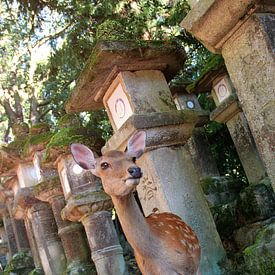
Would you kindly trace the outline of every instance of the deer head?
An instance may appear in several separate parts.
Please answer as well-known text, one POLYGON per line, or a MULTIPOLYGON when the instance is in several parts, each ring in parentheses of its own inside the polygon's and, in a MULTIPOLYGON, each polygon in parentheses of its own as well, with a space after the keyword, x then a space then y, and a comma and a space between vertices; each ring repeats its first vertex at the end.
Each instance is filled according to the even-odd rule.
POLYGON ((127 152, 115 151, 110 151, 104 154, 103 156, 96 158, 93 152, 87 147, 81 144, 71 144, 71 151, 76 163, 84 169, 89 170, 95 175, 101 178, 105 192, 111 196, 123 197, 131 193, 138 184, 142 175, 141 169, 135 164, 136 159, 140 157, 143 153, 145 148, 146 133, 143 131, 139 131, 129 139, 127 148, 128 148, 127 152))

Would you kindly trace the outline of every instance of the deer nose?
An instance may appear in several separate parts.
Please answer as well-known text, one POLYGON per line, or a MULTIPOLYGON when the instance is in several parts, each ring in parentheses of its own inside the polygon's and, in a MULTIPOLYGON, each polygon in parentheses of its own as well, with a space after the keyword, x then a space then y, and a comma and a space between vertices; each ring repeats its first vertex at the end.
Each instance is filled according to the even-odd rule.
POLYGON ((140 168, 138 167, 130 167, 128 170, 128 171, 133 178, 140 178, 142 177, 142 173, 140 168))

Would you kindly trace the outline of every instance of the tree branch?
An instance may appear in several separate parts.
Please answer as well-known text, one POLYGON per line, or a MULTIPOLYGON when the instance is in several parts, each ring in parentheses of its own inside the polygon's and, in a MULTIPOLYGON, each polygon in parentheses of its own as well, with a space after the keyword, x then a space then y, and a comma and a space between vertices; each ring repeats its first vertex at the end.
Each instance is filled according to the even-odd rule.
POLYGON ((57 33, 46 36, 36 41, 32 46, 32 48, 39 47, 44 44, 48 41, 56 38, 65 32, 72 24, 71 22, 70 24, 69 24, 58 32, 57 33))

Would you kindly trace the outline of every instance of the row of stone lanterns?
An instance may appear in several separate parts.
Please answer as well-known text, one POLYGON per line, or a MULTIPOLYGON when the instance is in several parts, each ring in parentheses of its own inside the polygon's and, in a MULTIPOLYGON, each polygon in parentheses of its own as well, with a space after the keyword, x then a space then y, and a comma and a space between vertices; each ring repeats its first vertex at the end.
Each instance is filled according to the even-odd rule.
POLYGON ((29 143, 27 152, 28 156, 14 158, 13 166, 8 159, 13 157, 7 154, 3 162, 1 178, 3 182, 0 192, 2 201, 5 205, 1 211, 9 246, 10 256, 22 251, 32 254, 36 270, 43 270, 45 274, 60 274, 66 271, 69 274, 95 274, 95 266, 98 274, 127 274, 127 269, 123 256, 123 252, 118 239, 111 216, 112 203, 110 199, 102 190, 100 181, 89 172, 82 170, 74 161, 70 155, 67 146, 57 149, 45 151, 47 142, 34 144, 29 143), (43 161, 47 154, 51 161, 43 161))

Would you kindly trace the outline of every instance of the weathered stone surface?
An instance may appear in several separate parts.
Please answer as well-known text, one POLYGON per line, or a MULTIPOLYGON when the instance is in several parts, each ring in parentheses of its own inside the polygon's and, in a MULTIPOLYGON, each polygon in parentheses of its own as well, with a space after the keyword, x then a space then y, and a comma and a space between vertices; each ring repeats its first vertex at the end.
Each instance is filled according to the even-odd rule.
POLYGON ((261 160, 249 127, 246 119, 243 112, 239 112, 226 123, 241 162, 248 180, 251 183, 255 183, 263 179, 266 175, 266 170, 261 160))
POLYGON ((240 27, 247 19, 247 18, 256 8, 257 0, 243 0, 245 1, 233 0, 229 1, 225 0, 200 0, 199 4, 195 5, 181 23, 181 26, 196 36, 210 51, 219 52, 223 45, 236 29, 240 27))
POLYGON ((253 184, 244 189, 240 194, 240 200, 238 203, 238 209, 240 209, 241 214, 239 218, 239 223, 245 224, 246 223, 257 222, 255 221, 263 220, 269 218, 274 215, 275 211, 275 196, 271 186, 269 182, 264 180, 256 184, 253 184))
POLYGON ((256 240, 257 234, 263 229, 270 224, 274 223, 275 221, 275 217, 262 221, 246 225, 234 231, 233 237, 235 242, 240 250, 244 250, 245 248, 250 246, 254 244, 256 240))
POLYGON ((159 147, 175 145, 181 144, 185 144, 188 139, 191 135, 196 123, 199 113, 195 111, 190 110, 178 111, 176 110, 174 111, 159 113, 160 112, 141 115, 132 115, 126 122, 119 130, 116 134, 111 137, 102 149, 102 153, 112 150, 122 150, 122 151, 126 148, 128 139, 133 135, 136 130, 145 130, 146 134, 146 148, 151 149, 159 147))
POLYGON ((224 176, 218 176, 214 177, 205 177, 200 179, 200 183, 202 187, 204 193, 210 206, 216 205, 220 205, 230 203, 237 199, 238 194, 243 187, 244 187, 244 183, 236 180, 232 178, 224 176))
POLYGON ((234 116, 238 113, 241 112, 241 109, 237 100, 237 98, 236 94, 232 94, 219 105, 218 104, 217 108, 210 113, 210 119, 221 123, 225 123, 227 122, 234 116))
POLYGON ((92 253, 92 258, 95 263, 98 274, 123 275, 128 273, 124 260, 123 256, 123 252, 121 247, 112 221, 110 212, 104 211, 100 211, 90 215, 86 215, 82 220, 83 224, 85 228, 92 253))
POLYGON ((71 221, 81 221, 81 219, 87 215, 90 215, 99 211, 108 210, 112 210, 113 206, 111 199, 104 191, 99 191, 95 192, 89 192, 81 193, 70 198, 65 207, 62 211, 61 215, 63 219, 67 219, 71 221))
POLYGON ((190 154, 194 165, 200 178, 212 176, 219 176, 219 172, 215 161, 210 151, 210 146, 206 136, 205 131, 203 127, 199 127, 194 129, 191 137, 188 141, 186 145, 188 147, 186 147, 190 154))
POLYGON ((41 202, 33 205, 28 211, 28 216, 31 222, 38 248, 43 268, 46 274, 62 274, 66 269, 66 260, 60 238, 58 237, 56 224, 54 218, 52 211, 48 203, 41 202))
POLYGON ((101 181, 90 172, 92 171, 85 170, 78 166, 71 155, 65 155, 60 158, 57 162, 58 171, 62 186, 64 196, 67 201, 72 196, 76 196, 80 197, 86 191, 89 193, 95 191, 95 192, 103 190, 102 189, 101 181))
POLYGON ((257 233, 255 243, 244 250, 245 267, 247 271, 257 275, 264 274, 271 274, 274 272, 275 260, 275 221, 269 225, 266 226, 257 233))
POLYGON ((71 96, 66 105, 66 111, 70 113, 102 108, 103 106, 102 99, 109 86, 120 71, 160 70, 163 71, 167 78, 170 79, 181 67, 185 59, 185 55, 184 50, 172 44, 161 42, 142 42, 141 44, 129 41, 100 41, 95 47, 91 56, 86 65, 86 67, 78 79, 76 86, 71 96))
MULTIPOLYGON (((264 16, 269 22, 274 21, 275 15, 263 14, 253 14, 243 25, 227 42, 224 46, 222 52, 230 75, 233 83, 237 90, 238 97, 242 105, 242 108, 247 120, 258 149, 274 188, 275 180, 275 168, 274 147, 275 134, 274 117, 275 95, 275 64, 274 53, 271 42, 265 31, 265 29, 262 23, 264 16)), ((275 35, 273 32, 273 38, 275 35)))
POLYGON ((246 117, 257 147, 268 174, 272 182, 273 190, 275 187, 275 162, 274 155, 275 125, 274 127, 275 78, 274 39, 275 35, 274 31, 275 5, 274 1, 268 0, 264 1, 248 0, 244 1, 208 0, 201 0, 199 4, 195 6, 181 24, 196 37, 200 40, 212 51, 220 51, 224 57, 227 69, 237 93, 244 113, 246 117))

